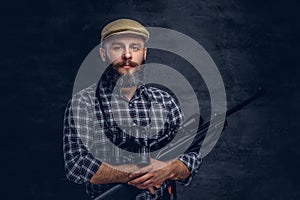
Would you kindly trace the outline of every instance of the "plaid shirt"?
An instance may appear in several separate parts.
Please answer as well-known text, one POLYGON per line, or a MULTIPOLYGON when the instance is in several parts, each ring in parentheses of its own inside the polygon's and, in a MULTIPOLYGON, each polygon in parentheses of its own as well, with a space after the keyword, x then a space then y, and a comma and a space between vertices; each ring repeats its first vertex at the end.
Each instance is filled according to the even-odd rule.
MULTIPOLYGON (((124 162, 130 160, 132 153, 117 147, 117 146, 108 141, 115 141, 113 136, 117 136, 127 142, 129 133, 133 129, 127 127, 141 127, 146 128, 149 140, 154 140, 167 134, 168 138, 172 139, 178 130, 182 121, 182 116, 181 111, 174 99, 167 93, 159 89, 148 86, 140 85, 130 101, 123 98, 118 89, 114 87, 113 80, 118 77, 110 78, 115 75, 107 73, 99 84, 94 84, 87 88, 75 94, 72 99, 68 102, 65 113, 64 122, 64 142, 63 146, 65 163, 65 167, 67 178, 72 181, 79 184, 86 183, 86 191, 90 196, 95 197, 117 184, 91 184, 89 181, 101 165, 101 161, 112 162, 117 158, 122 158, 124 162), (119 131, 120 126, 123 131, 119 131)), ((181 155, 177 158, 184 163, 192 174, 187 178, 178 182, 188 186, 193 176, 197 173, 201 163, 200 155, 196 152, 191 152, 181 155)), ((145 189, 138 195, 136 199, 157 199, 166 192, 166 187, 168 180, 153 195, 145 189)))

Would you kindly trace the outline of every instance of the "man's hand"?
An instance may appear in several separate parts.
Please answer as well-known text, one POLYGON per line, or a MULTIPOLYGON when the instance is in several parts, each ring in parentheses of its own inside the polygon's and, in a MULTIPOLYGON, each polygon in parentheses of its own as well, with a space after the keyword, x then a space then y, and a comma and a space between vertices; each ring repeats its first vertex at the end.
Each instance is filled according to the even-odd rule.
POLYGON ((164 181, 168 179, 175 180, 179 180, 188 177, 190 173, 186 166, 180 161, 178 160, 174 160, 166 162, 159 161, 154 159, 151 159, 151 163, 147 166, 140 169, 130 174, 129 179, 133 179, 127 183, 131 185, 135 186, 140 189, 147 189, 153 194, 155 193, 154 188, 160 188, 164 181))
POLYGON ((171 177, 170 168, 169 170, 170 167, 168 162, 162 162, 157 160, 151 159, 151 161, 150 165, 144 167, 130 174, 129 178, 134 180, 129 181, 128 184, 131 185, 135 186, 140 189, 148 189, 153 195, 155 192, 154 187, 156 188, 160 188, 161 184, 167 179, 171 177))

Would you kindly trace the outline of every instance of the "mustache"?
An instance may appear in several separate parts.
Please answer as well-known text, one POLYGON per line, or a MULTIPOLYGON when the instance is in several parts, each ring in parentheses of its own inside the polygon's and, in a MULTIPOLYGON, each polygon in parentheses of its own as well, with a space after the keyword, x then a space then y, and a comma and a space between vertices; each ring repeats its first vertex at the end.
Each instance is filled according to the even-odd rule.
POLYGON ((136 67, 140 65, 139 64, 130 60, 128 60, 126 61, 120 62, 115 64, 115 67, 121 67, 127 65, 132 67, 136 67))

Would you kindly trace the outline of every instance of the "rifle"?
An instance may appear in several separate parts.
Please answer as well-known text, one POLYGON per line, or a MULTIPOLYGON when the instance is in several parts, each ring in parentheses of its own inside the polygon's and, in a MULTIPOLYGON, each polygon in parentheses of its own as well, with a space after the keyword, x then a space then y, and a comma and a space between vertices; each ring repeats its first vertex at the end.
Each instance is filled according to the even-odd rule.
MULTIPOLYGON (((212 127, 212 128, 216 128, 220 124, 220 120, 224 118, 217 116, 214 119, 203 124, 196 130, 196 135, 187 133, 180 138, 176 141, 167 145, 161 149, 155 158, 158 159, 166 158, 170 156, 170 154, 179 148, 184 148, 187 144, 191 143, 190 147, 184 152, 189 152, 199 150, 201 146, 201 142, 202 142, 206 135, 207 130, 212 127)), ((136 188, 125 183, 120 183, 110 189, 94 199, 97 200, 116 200, 120 199, 120 197, 124 200, 131 200, 135 198, 142 190, 136 188)), ((244 107, 257 99, 265 93, 265 90, 259 86, 257 93, 252 96, 239 104, 228 110, 223 114, 226 118, 244 107)), ((185 129, 184 128, 194 122, 195 117, 192 116, 184 122, 181 128, 185 129)), ((149 146, 154 145, 153 143, 149 146)), ((225 127, 224 125, 223 131, 225 127)))

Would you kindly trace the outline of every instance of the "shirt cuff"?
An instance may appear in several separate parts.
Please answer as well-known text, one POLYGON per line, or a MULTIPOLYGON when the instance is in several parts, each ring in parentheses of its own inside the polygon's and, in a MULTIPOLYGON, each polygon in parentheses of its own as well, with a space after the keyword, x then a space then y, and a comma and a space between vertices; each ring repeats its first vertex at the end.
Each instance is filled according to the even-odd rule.
POLYGON ((197 174, 199 167, 200 169, 201 163, 202 163, 200 158, 198 154, 194 153, 189 153, 187 154, 183 154, 179 156, 178 160, 179 160, 184 164, 185 164, 189 171, 190 171, 190 175, 186 178, 181 180, 177 180, 179 181, 177 182, 181 184, 185 186, 191 185, 190 184, 192 180, 194 175, 197 174))
POLYGON ((82 168, 84 172, 82 175, 85 182, 90 182, 90 180, 93 176, 98 170, 102 162, 92 156, 93 155, 88 154, 87 157, 83 163, 82 168))

